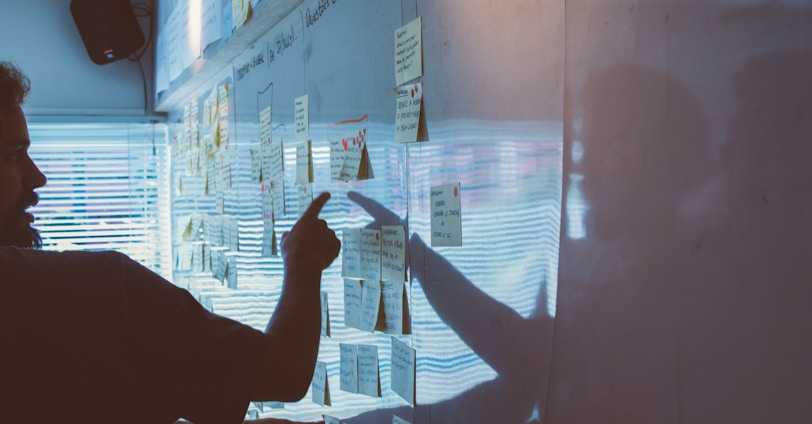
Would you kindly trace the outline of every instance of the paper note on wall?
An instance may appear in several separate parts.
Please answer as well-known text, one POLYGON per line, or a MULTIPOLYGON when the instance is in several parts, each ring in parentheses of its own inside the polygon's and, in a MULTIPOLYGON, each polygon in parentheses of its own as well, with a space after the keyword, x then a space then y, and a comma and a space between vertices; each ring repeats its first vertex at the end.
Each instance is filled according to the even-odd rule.
POLYGON ((223 84, 218 86, 218 94, 217 101, 218 111, 220 118, 227 117, 229 113, 228 96, 229 88, 227 84, 223 84))
POLYGON ((284 179, 284 167, 283 144, 281 139, 271 142, 271 188, 274 200, 274 213, 275 217, 281 217, 286 214, 285 199, 284 192, 285 188, 284 179))
POLYGON ((232 0, 232 20, 234 29, 238 28, 244 24, 250 18, 251 14, 251 5, 249 0, 232 0))
POLYGON ((321 336, 326 337, 330 337, 331 330, 330 329, 330 320, 328 300, 328 293, 325 291, 321 291, 321 336))
POLYGON ((317 404, 323 406, 327 406, 331 405, 327 372, 327 365, 325 362, 317 361, 314 374, 311 385, 312 389, 312 401, 317 404))
POLYGON ((297 185, 298 209, 299 215, 300 217, 312 202, 313 200, 312 184, 308 183, 309 184, 297 185))
POLYGON ((399 87, 397 91, 396 104, 395 138, 398 143, 414 142, 418 140, 418 134, 420 123, 423 92, 422 83, 414 83, 399 87))
POLYGON ((351 181, 367 179, 368 173, 366 167, 365 155, 366 149, 366 128, 355 133, 349 134, 339 137, 330 140, 330 155, 331 177, 332 181, 351 181))
POLYGON ((411 320, 409 312, 408 298, 405 291, 405 282, 401 281, 384 281, 381 285, 381 293, 384 319, 381 328, 376 328, 388 334, 411 334, 411 320))
POLYGON ((360 328, 362 317, 362 307, 363 289, 360 281, 351 279, 344 279, 344 322, 347 327, 356 328, 360 328))
POLYGON ((342 242, 341 246, 342 260, 342 277, 349 278, 361 278, 360 265, 361 259, 360 255, 361 229, 353 229, 351 228, 342 230, 342 242))
POLYGON ((272 137, 272 128, 271 121, 272 117, 271 112, 271 107, 267 106, 261 110, 259 114, 260 134, 260 145, 270 144, 272 137))
POLYGON ((372 345, 361 344, 357 346, 358 352, 358 367, 359 393, 374 397, 380 397, 381 393, 379 373, 379 366, 377 346, 372 345))
POLYGON ((396 226, 381 226, 381 280, 388 281, 406 281, 405 263, 406 249, 405 231, 403 226, 398 225, 396 226))
POLYGON ((257 183, 261 182, 261 161, 260 150, 257 148, 250 148, 251 170, 251 183, 257 183))
POLYGON ((406 344, 392 336, 392 354, 391 377, 391 387, 393 391, 410 403, 414 405, 415 393, 415 363, 416 357, 415 350, 406 344))
POLYGON ((352 393, 358 393, 358 354, 357 345, 351 344, 340 343, 340 390, 352 393))
POLYGON ((373 332, 377 324, 380 310, 381 294, 381 283, 377 280, 368 280, 362 282, 361 316, 361 321, 359 329, 366 331, 373 332))
POLYGON ((379 230, 375 230, 365 228, 361 229, 360 240, 360 267, 361 279, 365 280, 376 281, 381 281, 381 235, 379 230))
POLYGON ((423 74, 422 57, 422 19, 419 17, 402 27, 395 30, 395 61, 396 83, 399 86, 407 82, 419 77, 423 74))
POLYGON ((296 177, 295 184, 305 184, 313 182, 313 173, 311 149, 311 140, 307 140, 297 145, 296 152, 296 177))
POLYGON ((296 98, 294 102, 295 126, 296 135, 297 139, 306 139, 309 135, 309 125, 308 96, 304 95, 296 98))
POLYGON ((455 183, 431 187, 430 198, 431 228, 431 246, 462 246, 461 218, 461 195, 459 183, 455 183))

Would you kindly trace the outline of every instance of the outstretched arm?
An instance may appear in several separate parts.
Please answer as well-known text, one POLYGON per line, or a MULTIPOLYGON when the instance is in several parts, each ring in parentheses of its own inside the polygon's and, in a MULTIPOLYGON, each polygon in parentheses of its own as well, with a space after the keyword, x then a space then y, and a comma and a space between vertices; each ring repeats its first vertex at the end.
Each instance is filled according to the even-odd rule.
POLYGON ((305 395, 312 378, 318 352, 321 325, 320 284, 322 271, 329 266, 338 255, 340 243, 335 234, 318 215, 329 198, 329 193, 322 193, 312 203, 289 232, 282 235, 281 249, 285 268, 283 287, 280 299, 266 329, 266 353, 261 366, 259 377, 252 392, 252 400, 297 401, 305 395))

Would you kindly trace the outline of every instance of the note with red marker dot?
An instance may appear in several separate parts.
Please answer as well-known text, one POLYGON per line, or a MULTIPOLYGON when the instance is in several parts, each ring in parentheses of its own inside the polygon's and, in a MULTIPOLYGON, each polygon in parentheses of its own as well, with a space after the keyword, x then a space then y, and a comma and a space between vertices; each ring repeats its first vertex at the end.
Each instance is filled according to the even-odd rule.
POLYGON ((396 104, 395 138, 397 142, 402 143, 413 142, 418 141, 418 135, 420 124, 423 93, 422 83, 415 83, 402 86, 397 89, 396 104))
POLYGON ((461 218, 461 196, 459 183, 455 183, 431 187, 430 200, 431 226, 431 246, 462 246, 461 218))

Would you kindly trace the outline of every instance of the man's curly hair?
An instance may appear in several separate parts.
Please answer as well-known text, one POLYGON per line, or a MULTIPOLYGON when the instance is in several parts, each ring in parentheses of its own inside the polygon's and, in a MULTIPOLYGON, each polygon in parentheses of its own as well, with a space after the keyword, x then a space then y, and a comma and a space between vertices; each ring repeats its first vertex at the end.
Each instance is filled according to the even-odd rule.
POLYGON ((0 108, 6 108, 21 105, 24 101, 30 90, 30 80, 15 64, 5 61, 0 61, 0 108))

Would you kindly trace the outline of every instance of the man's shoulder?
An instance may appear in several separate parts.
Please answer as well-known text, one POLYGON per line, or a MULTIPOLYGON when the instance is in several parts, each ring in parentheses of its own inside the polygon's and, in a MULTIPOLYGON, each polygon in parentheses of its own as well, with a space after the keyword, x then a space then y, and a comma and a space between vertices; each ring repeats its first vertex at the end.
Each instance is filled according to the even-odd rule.
POLYGON ((0 246, 0 270, 7 272, 17 269, 29 275, 33 273, 49 273, 67 272, 71 270, 100 270, 112 267, 118 267, 131 260, 125 255, 114 251, 50 251, 0 246))

